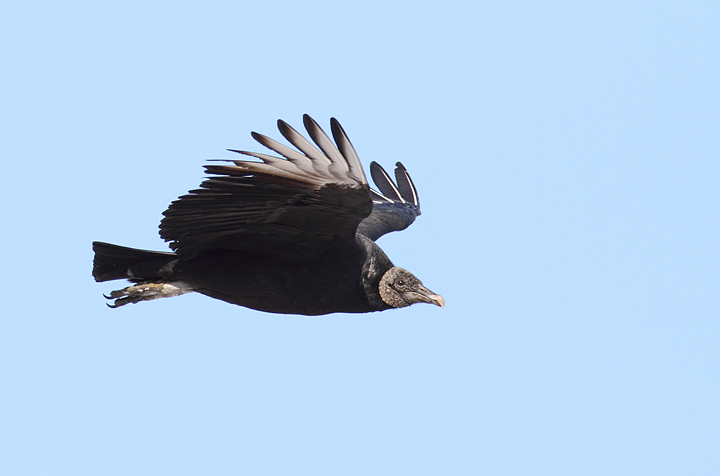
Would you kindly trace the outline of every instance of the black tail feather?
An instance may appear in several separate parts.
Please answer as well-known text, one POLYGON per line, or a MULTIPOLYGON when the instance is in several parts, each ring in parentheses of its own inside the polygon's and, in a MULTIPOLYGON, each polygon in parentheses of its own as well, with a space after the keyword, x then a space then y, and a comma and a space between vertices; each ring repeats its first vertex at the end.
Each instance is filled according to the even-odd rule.
POLYGON ((128 279, 132 281, 147 279, 158 278, 162 267, 178 257, 173 253, 161 252, 134 249, 102 242, 93 242, 93 249, 95 253, 93 268, 93 276, 97 282, 101 282, 120 279, 128 279))

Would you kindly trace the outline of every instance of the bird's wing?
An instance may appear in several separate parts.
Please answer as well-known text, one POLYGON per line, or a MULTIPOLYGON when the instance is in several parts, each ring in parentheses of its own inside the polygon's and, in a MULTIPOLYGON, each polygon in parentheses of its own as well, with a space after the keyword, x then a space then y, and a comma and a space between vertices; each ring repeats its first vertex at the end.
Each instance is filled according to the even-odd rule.
POLYGON ((362 221, 358 227, 357 232, 366 236, 374 241, 386 233, 403 230, 413 223, 416 217, 421 214, 419 199, 416 188, 404 166, 398 161, 395 171, 396 183, 379 164, 372 162, 370 168, 373 180, 380 191, 371 190, 373 205, 372 213, 362 221))
POLYGON ((231 151, 259 159, 263 162, 243 160, 226 160, 234 165, 207 165, 206 172, 213 175, 202 183, 200 189, 194 190, 174 201, 164 213, 160 226, 160 234, 181 257, 189 257, 214 249, 231 249, 252 252, 290 261, 312 260, 328 249, 354 246, 357 225, 372 212, 372 200, 367 180, 356 152, 340 124, 333 118, 330 123, 335 144, 313 119, 304 115, 304 124, 315 145, 283 121, 277 121, 280 132, 297 150, 253 132, 253 138, 282 157, 236 150, 231 151))

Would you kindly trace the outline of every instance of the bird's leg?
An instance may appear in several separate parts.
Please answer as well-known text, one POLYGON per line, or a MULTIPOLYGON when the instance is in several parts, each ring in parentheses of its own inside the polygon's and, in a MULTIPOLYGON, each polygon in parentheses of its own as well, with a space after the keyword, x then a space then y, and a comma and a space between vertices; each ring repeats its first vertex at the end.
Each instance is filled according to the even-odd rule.
POLYGON ((109 296, 103 295, 107 299, 115 299, 114 304, 106 304, 112 308, 116 308, 127 304, 167 297, 172 297, 191 292, 193 291, 190 287, 181 282, 171 283, 156 283, 148 282, 126 287, 124 289, 112 291, 109 296))

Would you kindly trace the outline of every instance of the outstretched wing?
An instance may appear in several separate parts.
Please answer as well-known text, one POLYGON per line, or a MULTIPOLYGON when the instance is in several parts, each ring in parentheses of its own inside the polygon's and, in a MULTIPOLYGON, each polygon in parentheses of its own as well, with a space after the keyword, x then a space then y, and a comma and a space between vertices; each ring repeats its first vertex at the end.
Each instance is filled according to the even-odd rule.
POLYGON ((405 168, 400 162, 396 163, 395 175, 396 184, 389 175, 379 164, 372 162, 370 167, 372 178, 380 192, 370 189, 373 202, 373 209, 371 214, 362 221, 358 227, 357 232, 366 236, 374 241, 386 233, 403 230, 413 223, 416 217, 421 214, 418 194, 410 176, 405 168))
POLYGON ((160 225, 160 234, 180 256, 189 257, 214 249, 233 249, 263 254, 284 260, 299 261, 314 259, 331 247, 354 247, 357 225, 372 212, 372 200, 369 187, 356 152, 340 124, 333 118, 330 123, 335 144, 310 116, 304 115, 304 125, 315 144, 309 141, 285 122, 277 121, 280 132, 297 150, 257 133, 252 133, 253 138, 282 157, 237 150, 232 151, 259 159, 263 162, 244 160, 226 160, 234 165, 205 165, 206 173, 214 175, 203 182, 200 189, 194 190, 174 201, 166 211, 160 225))

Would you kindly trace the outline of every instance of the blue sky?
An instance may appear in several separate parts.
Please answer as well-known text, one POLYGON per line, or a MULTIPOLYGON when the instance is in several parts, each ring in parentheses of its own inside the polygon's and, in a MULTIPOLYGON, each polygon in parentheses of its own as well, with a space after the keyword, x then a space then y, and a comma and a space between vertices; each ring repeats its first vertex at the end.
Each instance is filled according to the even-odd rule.
POLYGON ((720 323, 718 227, 720 162, 720 8, 716 2, 300 2, 9 2, 0 6, 3 75, 0 79, 0 141, 4 148, 0 253, 0 460, 8 474, 291 474, 716 475, 720 469, 720 323), (423 214, 410 229, 381 238, 380 244, 395 263, 411 270, 448 301, 445 310, 428 305, 369 315, 334 315, 314 318, 263 314, 194 294, 109 310, 102 296, 122 283, 93 283, 91 240, 165 251, 156 228, 168 203, 200 183, 206 158, 230 158, 227 148, 262 150, 248 135, 253 130, 278 138, 274 122, 280 117, 299 129, 305 112, 327 127, 330 116, 339 118, 366 166, 374 159, 387 168, 402 160, 419 188, 423 214))

